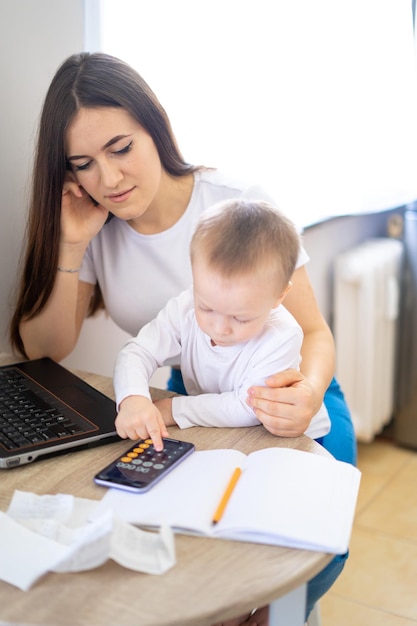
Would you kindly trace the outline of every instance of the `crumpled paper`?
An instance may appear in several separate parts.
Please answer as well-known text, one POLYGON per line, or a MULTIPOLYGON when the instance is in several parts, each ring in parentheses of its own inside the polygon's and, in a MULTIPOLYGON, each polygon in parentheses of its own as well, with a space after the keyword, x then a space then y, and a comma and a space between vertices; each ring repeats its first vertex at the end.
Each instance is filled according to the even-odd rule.
POLYGON ((129 569, 151 574, 161 574, 174 566, 176 561, 174 535, 169 526, 161 527, 158 532, 145 531, 126 522, 112 512, 107 511, 90 519, 99 502, 64 494, 40 496, 29 492, 15 491, 7 512, 0 512, 0 579, 26 591, 43 575, 49 571, 61 573, 83 571, 97 568, 110 559, 129 569))

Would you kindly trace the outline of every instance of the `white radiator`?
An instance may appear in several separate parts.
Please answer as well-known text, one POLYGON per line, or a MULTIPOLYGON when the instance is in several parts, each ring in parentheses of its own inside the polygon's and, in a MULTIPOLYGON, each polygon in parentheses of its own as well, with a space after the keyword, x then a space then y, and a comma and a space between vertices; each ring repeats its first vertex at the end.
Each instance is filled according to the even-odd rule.
POLYGON ((359 441, 370 442, 392 418, 394 403, 394 382, 396 335, 399 301, 399 288, 401 261, 403 247, 401 242, 395 239, 382 238, 369 240, 337 256, 334 267, 334 312, 333 327, 336 345, 336 373, 343 390, 351 412, 356 436, 359 441))

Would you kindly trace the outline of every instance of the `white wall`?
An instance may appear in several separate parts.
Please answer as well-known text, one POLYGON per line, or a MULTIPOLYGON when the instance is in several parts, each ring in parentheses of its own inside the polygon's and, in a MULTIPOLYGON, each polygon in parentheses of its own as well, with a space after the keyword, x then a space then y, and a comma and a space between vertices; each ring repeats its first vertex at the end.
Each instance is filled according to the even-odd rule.
MULTIPOLYGON (((8 350, 6 333, 11 309, 10 295, 15 283, 19 255, 24 230, 29 178, 35 130, 42 101, 51 78, 59 64, 71 53, 82 50, 84 46, 84 27, 83 0, 0 0, 0 78, 2 87, 0 173, 1 194, 0 211, 0 350, 8 350)), ((304 235, 305 245, 312 258, 308 268, 320 305, 327 319, 331 322, 331 296, 332 261, 336 253, 370 236, 383 236, 386 232, 387 213, 367 216, 343 217, 309 228, 304 235)), ((99 319, 87 320, 77 347, 63 364, 111 375, 115 355, 128 336, 116 328, 112 322, 101 315, 99 319)), ((164 372, 160 381, 165 380, 164 372)))
POLYGON ((15 285, 18 262, 25 225, 25 220, 29 189, 29 178, 36 127, 42 101, 50 81, 58 65, 71 53, 82 50, 84 37, 83 0, 0 0, 0 72, 1 96, 0 135, 1 139, 0 166, 0 350, 8 350, 7 331, 11 308, 11 293, 15 285))

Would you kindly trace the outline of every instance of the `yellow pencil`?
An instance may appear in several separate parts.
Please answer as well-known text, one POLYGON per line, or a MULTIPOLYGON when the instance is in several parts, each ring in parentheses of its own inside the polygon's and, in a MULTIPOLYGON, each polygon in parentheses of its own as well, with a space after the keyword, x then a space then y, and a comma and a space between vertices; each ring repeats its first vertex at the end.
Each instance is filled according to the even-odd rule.
POLYGON ((229 500, 239 478, 242 472, 241 468, 239 467, 235 469, 227 487, 217 508, 212 519, 212 523, 215 524, 219 522, 223 514, 229 500))

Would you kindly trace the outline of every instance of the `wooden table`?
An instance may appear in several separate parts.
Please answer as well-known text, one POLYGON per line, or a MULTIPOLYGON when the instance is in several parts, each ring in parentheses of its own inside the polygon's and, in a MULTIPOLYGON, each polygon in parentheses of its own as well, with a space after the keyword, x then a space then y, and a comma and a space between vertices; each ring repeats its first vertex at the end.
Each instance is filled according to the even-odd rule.
MULTIPOLYGON (((208 626, 214 622, 248 612, 255 607, 271 603, 271 625, 293 626, 304 623, 302 606, 305 596, 305 583, 326 566, 332 560, 332 555, 310 551, 179 535, 175 535, 177 565, 162 576, 146 575, 123 568, 111 560, 99 568, 86 572, 71 574, 48 573, 26 593, 0 580, 0 624, 44 626, 208 626)), ((70 453, 9 470, 0 470, 0 510, 6 510, 15 489, 40 494, 69 493, 79 497, 101 499, 104 490, 93 483, 93 475, 128 447, 128 442, 122 441, 90 449, 70 453)), ((278 438, 268 433, 262 426, 248 428, 210 428, 196 427, 184 430, 169 427, 170 436, 193 442, 197 449, 236 448, 246 453, 266 447, 291 447, 318 454, 327 454, 318 444, 304 436, 297 438, 278 438)), ((112 381, 104 376, 75 372, 85 380, 113 398, 112 381)), ((152 389, 154 397, 162 397, 166 392, 152 389)), ((0 364, 11 362, 0 354, 0 364)))

